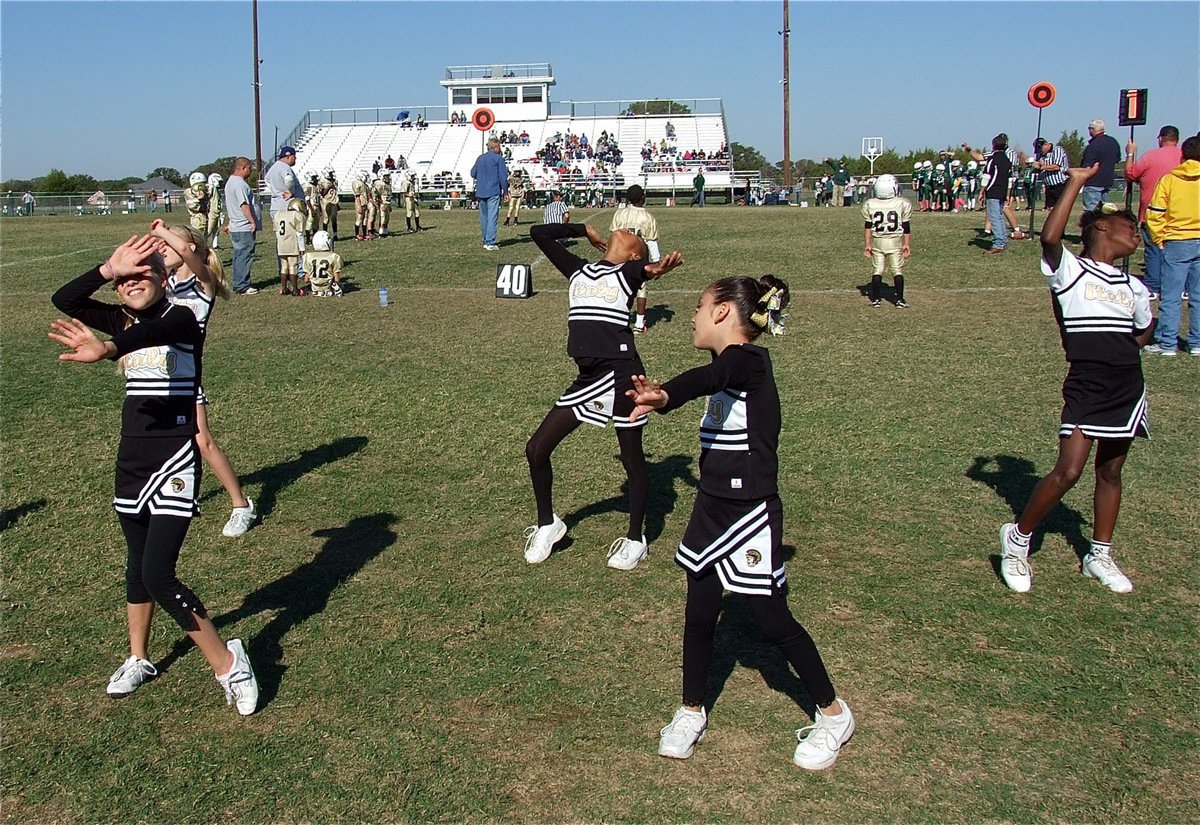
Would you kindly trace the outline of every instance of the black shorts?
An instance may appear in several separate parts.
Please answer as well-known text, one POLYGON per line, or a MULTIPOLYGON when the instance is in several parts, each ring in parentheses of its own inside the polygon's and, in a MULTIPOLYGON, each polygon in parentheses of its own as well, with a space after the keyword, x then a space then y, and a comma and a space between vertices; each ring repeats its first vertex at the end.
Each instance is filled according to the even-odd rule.
POLYGON ((199 514, 198 493, 201 476, 200 456, 194 435, 185 437, 147 438, 122 437, 118 453, 113 506, 120 514, 136 517, 148 508, 150 515, 168 515, 190 518, 199 514))
POLYGON ((570 408, 580 422, 602 427, 612 420, 616 429, 645 427, 649 417, 644 416, 632 423, 628 419, 634 408, 633 402, 624 393, 633 388, 631 376, 644 374, 644 367, 639 358, 624 359, 576 358, 579 375, 557 400, 555 406, 570 408))
POLYGON ((715 568, 723 586, 730 591, 750 595, 772 595, 786 585, 786 573, 781 554, 783 516, 780 498, 776 495, 763 500, 743 501, 718 498, 699 490, 683 539, 677 550, 675 561, 694 577, 701 577, 715 568))
POLYGON ((1065 182, 1054 186, 1049 186, 1045 187, 1045 204, 1047 208, 1051 208, 1055 206, 1060 198, 1065 186, 1065 182))
POLYGON ((1137 437, 1149 438, 1148 402, 1140 364, 1124 366, 1092 365, 1072 364, 1062 388, 1064 402, 1059 437, 1068 437, 1076 428, 1092 439, 1128 440, 1137 437))

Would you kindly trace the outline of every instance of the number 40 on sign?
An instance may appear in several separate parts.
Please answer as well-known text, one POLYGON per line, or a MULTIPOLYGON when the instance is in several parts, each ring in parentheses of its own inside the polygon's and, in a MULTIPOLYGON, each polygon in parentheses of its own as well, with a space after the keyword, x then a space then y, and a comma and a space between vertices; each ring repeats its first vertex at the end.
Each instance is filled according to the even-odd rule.
POLYGON ((506 263, 497 265, 496 292, 496 298, 528 298, 532 296, 531 265, 506 263))

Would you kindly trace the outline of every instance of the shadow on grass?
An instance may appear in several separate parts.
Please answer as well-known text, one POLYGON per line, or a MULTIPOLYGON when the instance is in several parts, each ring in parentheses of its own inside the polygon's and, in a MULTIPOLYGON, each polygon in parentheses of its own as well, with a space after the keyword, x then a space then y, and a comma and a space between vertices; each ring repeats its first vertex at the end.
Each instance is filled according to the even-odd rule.
POLYGON ((46 499, 40 499, 38 500, 24 503, 12 508, 6 508, 0 511, 0 532, 8 530, 24 517, 45 507, 48 503, 46 499))
MULTIPOLYGON (((792 669, 780 649, 775 645, 763 640, 746 596, 734 593, 726 593, 723 598, 722 610, 714 635, 714 647, 707 691, 706 709, 711 712, 736 665, 758 670, 768 687, 789 697, 811 717, 815 714, 816 706, 800 679, 792 669)), ((785 544, 782 548, 783 562, 789 561, 795 554, 795 547, 785 544)))
MULTIPOLYGON (((677 478, 694 489, 699 489, 699 481, 692 469, 692 456, 679 454, 656 461, 647 461, 647 472, 649 488, 644 533, 648 542, 653 542, 662 535, 666 515, 674 511, 678 497, 674 482, 677 478)), ((607 498, 584 507, 562 517, 569 530, 589 517, 612 512, 629 513, 628 480, 622 482, 621 495, 607 498)), ((571 546, 560 542, 562 549, 571 546)))
MULTIPOLYGON (((1031 460, 1005 455, 977 456, 965 474, 969 479, 983 483, 992 488, 1008 505, 1017 519, 1041 478, 1031 460)), ((1089 523, 1079 511, 1060 502, 1043 520, 1030 542, 1030 556, 1039 552, 1045 534, 1054 533, 1062 535, 1081 560, 1090 549, 1087 527, 1089 523)), ((996 553, 990 556, 995 574, 1000 578, 1000 555, 996 553)))
POLYGON ((648 330, 659 323, 669 323, 675 316, 676 312, 666 304, 657 304, 647 308, 646 317, 646 326, 648 330))
MULTIPOLYGON (((897 292, 893 284, 888 283, 886 279, 891 276, 885 276, 885 280, 880 285, 880 299, 895 305, 897 301, 897 292)), ((861 296, 869 298, 870 294, 870 283, 865 284, 861 284, 856 287, 861 296)))
MULTIPOLYGON (((270 513, 276 504, 278 494, 307 474, 325 465, 347 457, 364 448, 369 440, 364 436, 351 436, 341 438, 327 444, 303 452, 296 458, 266 467, 239 478, 243 487, 255 484, 262 484, 256 503, 257 512, 260 518, 270 513)), ((202 497, 200 501, 205 501, 218 494, 224 494, 223 488, 218 487, 202 497)))
MULTIPOLYGON (((327 539, 314 558, 291 572, 249 593, 238 608, 212 617, 214 625, 219 629, 263 612, 273 612, 274 616, 246 645, 260 689, 259 710, 268 705, 277 693, 287 667, 283 663, 282 638, 294 628, 324 610, 333 592, 397 540, 397 533, 391 528, 398 518, 389 512, 356 518, 343 527, 315 531, 312 535, 327 539)), ((187 637, 179 640, 157 667, 162 674, 194 645, 187 637)))

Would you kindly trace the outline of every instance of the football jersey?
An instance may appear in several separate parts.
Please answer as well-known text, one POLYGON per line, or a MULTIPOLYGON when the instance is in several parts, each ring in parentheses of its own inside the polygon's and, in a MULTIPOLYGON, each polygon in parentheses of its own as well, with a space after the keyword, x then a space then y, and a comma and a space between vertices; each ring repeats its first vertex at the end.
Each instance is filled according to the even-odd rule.
POLYGON ((1152 320, 1148 291, 1142 281, 1107 264, 1076 256, 1063 246, 1059 268, 1053 271, 1043 257, 1040 267, 1054 298, 1054 309, 1066 358, 1070 362, 1096 362, 1116 366, 1140 364, 1140 348, 1134 336, 1149 326, 1152 320))
POLYGON ((621 229, 628 229, 633 231, 647 243, 649 261, 656 264, 661 258, 658 242, 658 229, 656 220, 645 208, 627 205, 618 209, 614 215, 609 232, 621 229))
POLYGON ((287 210, 283 212, 275 213, 273 217, 276 223, 275 230, 277 245, 277 255, 282 256, 298 256, 301 251, 300 247, 305 225, 306 217, 303 213, 292 210, 287 210))
POLYGON ((342 270, 342 258, 338 253, 331 251, 321 251, 309 250, 303 254, 304 269, 314 285, 323 287, 332 282, 334 273, 342 270))
POLYGON ((881 237, 900 236, 904 234, 904 226, 911 221, 912 204, 908 199, 897 196, 889 199, 870 198, 861 206, 861 213, 865 224, 870 226, 873 237, 881 237))

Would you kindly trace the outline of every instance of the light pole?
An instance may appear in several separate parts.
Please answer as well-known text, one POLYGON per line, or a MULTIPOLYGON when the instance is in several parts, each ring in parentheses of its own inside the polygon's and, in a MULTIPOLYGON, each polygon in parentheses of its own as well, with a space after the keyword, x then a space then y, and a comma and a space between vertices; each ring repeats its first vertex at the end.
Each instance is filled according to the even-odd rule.
POLYGON ((255 119, 256 157, 255 168, 258 182, 262 180, 261 119, 260 100, 260 85, 259 69, 260 63, 258 45, 258 0, 252 0, 253 26, 253 76, 255 119))
POLYGON ((782 34, 783 38, 783 128, 783 186, 790 190, 793 182, 793 173, 790 150, 790 95, 789 90, 790 82, 789 37, 789 0, 783 0, 783 13, 784 17, 782 34))

